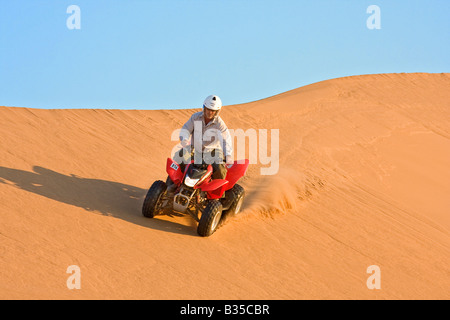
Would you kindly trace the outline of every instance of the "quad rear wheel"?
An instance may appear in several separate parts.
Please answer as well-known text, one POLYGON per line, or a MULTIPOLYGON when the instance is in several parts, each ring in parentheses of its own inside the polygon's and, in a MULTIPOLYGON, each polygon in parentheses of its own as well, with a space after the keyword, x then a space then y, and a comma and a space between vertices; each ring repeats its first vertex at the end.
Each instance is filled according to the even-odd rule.
POLYGON ((234 199, 229 209, 224 212, 224 214, 228 219, 228 217, 232 217, 238 214, 240 211, 245 195, 245 191, 243 187, 238 184, 235 184, 231 190, 229 190, 233 192, 234 199))

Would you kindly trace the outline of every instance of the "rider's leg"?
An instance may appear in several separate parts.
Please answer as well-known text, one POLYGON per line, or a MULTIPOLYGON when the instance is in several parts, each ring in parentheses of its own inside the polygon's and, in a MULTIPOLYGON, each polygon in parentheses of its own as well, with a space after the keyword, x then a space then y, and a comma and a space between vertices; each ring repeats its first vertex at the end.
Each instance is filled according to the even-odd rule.
POLYGON ((205 162, 209 163, 211 164, 213 169, 213 173, 211 177, 213 179, 225 179, 227 171, 224 161, 224 156, 222 150, 218 149, 215 149, 211 151, 206 153, 205 154, 205 162))
POLYGON ((216 163, 212 164, 213 169, 213 173, 211 177, 213 179, 224 179, 226 178, 227 170, 224 163, 218 164, 214 164, 216 163))

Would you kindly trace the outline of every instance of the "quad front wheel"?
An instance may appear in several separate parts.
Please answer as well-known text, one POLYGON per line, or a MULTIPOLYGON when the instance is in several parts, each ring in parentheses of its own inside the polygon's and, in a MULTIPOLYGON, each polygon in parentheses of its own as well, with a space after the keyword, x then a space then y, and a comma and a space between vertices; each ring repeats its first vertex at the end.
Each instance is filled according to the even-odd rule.
POLYGON ((159 212, 161 205, 161 199, 163 195, 167 188, 166 184, 162 181, 158 180, 153 183, 148 192, 145 199, 143 204, 142 211, 143 215, 148 218, 152 218, 159 212))
POLYGON ((204 209, 198 225, 197 231, 200 236, 206 237, 212 235, 216 229, 219 224, 222 214, 222 203, 218 200, 209 200, 205 208, 204 209))

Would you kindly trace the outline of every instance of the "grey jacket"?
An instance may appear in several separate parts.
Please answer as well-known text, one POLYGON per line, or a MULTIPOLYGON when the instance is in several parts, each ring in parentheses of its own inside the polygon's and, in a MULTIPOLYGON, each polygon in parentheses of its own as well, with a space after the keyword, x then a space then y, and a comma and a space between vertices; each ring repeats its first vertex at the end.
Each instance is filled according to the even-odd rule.
POLYGON ((224 121, 218 115, 206 125, 204 120, 203 111, 201 111, 193 114, 190 118, 183 126, 180 132, 180 141, 185 141, 191 138, 191 144, 197 152, 200 147, 203 152, 207 152, 213 149, 220 149, 226 157, 231 157, 233 151, 231 135, 224 121))

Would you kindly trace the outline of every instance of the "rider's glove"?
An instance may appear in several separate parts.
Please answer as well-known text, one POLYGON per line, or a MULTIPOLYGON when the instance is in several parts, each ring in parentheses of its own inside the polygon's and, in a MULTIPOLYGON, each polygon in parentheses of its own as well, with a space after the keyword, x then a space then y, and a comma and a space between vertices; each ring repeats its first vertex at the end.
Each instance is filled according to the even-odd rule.
POLYGON ((180 141, 181 145, 183 148, 189 145, 189 143, 187 139, 184 139, 180 138, 180 141))

